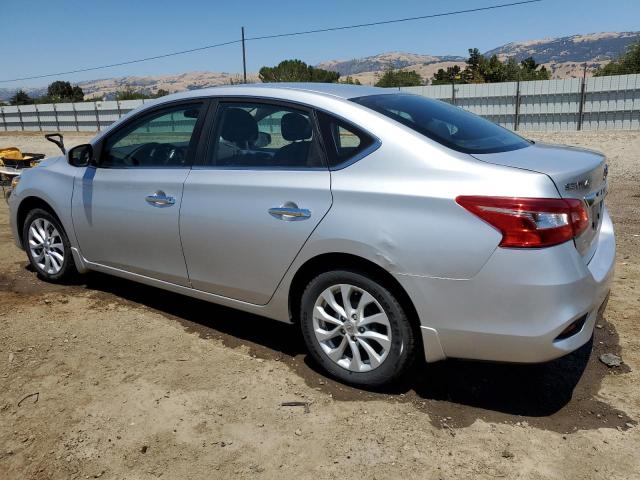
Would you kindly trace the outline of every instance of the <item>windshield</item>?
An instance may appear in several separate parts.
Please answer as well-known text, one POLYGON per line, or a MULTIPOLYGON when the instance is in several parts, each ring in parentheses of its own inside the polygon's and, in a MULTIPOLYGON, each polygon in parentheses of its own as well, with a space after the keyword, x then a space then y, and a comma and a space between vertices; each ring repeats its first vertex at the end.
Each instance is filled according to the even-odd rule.
POLYGON ((441 101, 430 99, 419 95, 403 94, 383 94, 354 98, 352 101, 385 115, 430 138, 443 145, 455 150, 466 153, 474 154, 502 152, 519 149, 529 146, 530 142, 510 131, 476 115, 441 101))

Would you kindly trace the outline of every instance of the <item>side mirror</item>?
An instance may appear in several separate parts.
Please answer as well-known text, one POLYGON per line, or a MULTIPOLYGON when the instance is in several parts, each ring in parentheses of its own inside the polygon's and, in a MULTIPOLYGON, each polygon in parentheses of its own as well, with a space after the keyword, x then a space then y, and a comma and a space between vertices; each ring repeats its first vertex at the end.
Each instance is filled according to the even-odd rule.
POLYGON ((195 108, 193 109, 189 109, 183 112, 184 117, 194 119, 198 119, 200 113, 200 109, 199 108, 195 108))
POLYGON ((258 132, 258 136, 257 138, 253 144, 254 147, 260 148, 265 147, 270 144, 271 144, 272 138, 270 134, 265 132, 260 131, 258 132))
POLYGON ((68 155, 68 163, 73 166, 78 167, 85 167, 93 163, 93 148, 91 144, 83 144, 75 147, 69 150, 68 155))

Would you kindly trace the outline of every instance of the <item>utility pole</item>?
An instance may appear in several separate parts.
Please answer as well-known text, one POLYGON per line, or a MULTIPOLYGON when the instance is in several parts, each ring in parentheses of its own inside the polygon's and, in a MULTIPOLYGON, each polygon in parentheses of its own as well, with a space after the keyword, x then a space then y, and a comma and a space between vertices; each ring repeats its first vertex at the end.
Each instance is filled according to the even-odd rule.
POLYGON ((456 76, 454 72, 452 75, 451 81, 452 79, 451 90, 451 104, 454 105, 456 104, 455 89, 455 80, 462 77, 458 76, 456 76))
POLYGON ((586 93, 586 78, 587 64, 585 61, 583 71, 583 76, 581 84, 580 98, 579 103, 579 107, 577 123, 577 130, 580 131, 582 127, 584 112, 584 108, 586 93))
MULTIPOLYGON (((519 127, 520 107, 520 81, 519 77, 516 83, 515 107, 514 130, 515 131, 517 131, 519 127)), ((517 76, 520 77, 520 75, 517 76)))
POLYGON ((243 78, 245 85, 247 82, 246 63, 246 59, 245 40, 244 27, 241 27, 242 47, 243 67, 243 78))

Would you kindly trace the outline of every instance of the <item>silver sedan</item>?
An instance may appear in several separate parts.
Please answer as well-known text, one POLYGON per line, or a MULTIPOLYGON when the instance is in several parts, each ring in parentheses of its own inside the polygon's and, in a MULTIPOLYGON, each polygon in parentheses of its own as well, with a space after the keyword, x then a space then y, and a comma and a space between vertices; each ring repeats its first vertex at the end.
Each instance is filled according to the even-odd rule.
POLYGON ((420 355, 429 363, 450 357, 513 362, 543 362, 573 351, 590 340, 598 311, 608 292, 615 254, 614 230, 603 201, 607 191, 607 165, 602 154, 575 148, 537 144, 449 104, 392 90, 333 84, 273 84, 213 88, 171 95, 137 109, 98 134, 90 144, 77 146, 61 157, 47 159, 18 178, 10 203, 13 234, 38 274, 46 281, 61 282, 77 272, 99 271, 300 326, 311 357, 333 377, 352 384, 375 387, 398 379, 420 355))

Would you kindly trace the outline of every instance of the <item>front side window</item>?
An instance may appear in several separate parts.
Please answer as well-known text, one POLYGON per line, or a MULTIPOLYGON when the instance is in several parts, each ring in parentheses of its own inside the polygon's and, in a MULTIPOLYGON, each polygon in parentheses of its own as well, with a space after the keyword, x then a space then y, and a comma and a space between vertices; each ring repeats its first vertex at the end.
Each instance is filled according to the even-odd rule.
POLYGON ((217 167, 240 168, 324 168, 323 157, 317 141, 311 117, 308 112, 277 105, 254 103, 221 103, 217 109, 212 141, 208 151, 207 165, 217 167))
POLYGON ((356 98, 352 101, 385 115, 430 138, 443 145, 458 151, 471 154, 494 153, 515 150, 531 146, 528 141, 512 132, 476 115, 449 104, 417 95, 403 94, 383 94, 356 98))
POLYGON ((122 168, 132 167, 145 168, 154 168, 163 167, 172 168, 188 166, 188 153, 197 121, 202 109, 202 103, 191 104, 172 107, 151 113, 133 121, 128 125, 106 139, 100 163, 101 167, 122 168))

